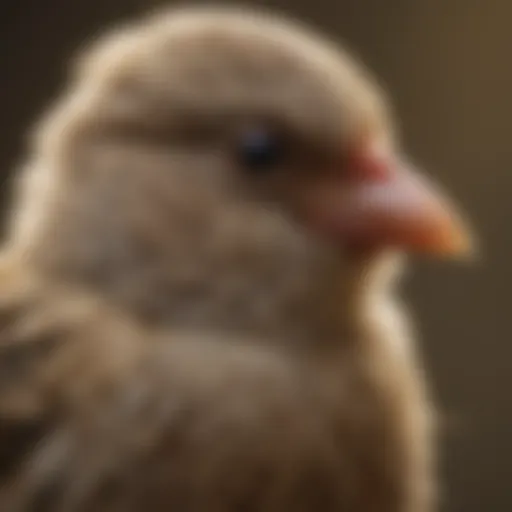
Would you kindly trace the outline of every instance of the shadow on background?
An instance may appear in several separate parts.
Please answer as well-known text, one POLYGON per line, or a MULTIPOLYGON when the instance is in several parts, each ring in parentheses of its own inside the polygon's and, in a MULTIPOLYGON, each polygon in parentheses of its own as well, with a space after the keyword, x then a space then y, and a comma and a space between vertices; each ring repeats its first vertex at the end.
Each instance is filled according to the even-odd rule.
MULTIPOLYGON (((407 287, 424 341, 423 348, 438 398, 449 420, 444 450, 445 512, 504 512, 512 510, 512 308, 508 304, 511 284, 512 222, 512 145, 510 141, 512 112, 512 30, 512 2, 505 0, 284 0, 264 3, 299 16, 350 44, 391 90, 402 125, 405 142, 411 152, 439 178, 470 213, 481 241, 483 260, 473 268, 419 261, 407 287)), ((0 12, 0 61, 2 72, 0 102, 0 163, 5 175, 1 194, 6 197, 8 178, 25 149, 24 135, 45 106, 59 91, 65 81, 67 61, 83 43, 107 25, 163 2, 149 0, 4 0, 0 12)))

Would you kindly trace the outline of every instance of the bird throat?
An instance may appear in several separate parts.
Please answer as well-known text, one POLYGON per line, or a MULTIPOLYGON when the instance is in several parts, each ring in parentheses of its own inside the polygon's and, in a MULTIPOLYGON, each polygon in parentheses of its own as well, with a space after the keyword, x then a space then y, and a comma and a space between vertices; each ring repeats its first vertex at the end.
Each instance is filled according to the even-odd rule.
POLYGON ((49 231, 28 254, 33 264, 53 279, 59 279, 107 299, 145 323, 164 328, 257 336, 263 339, 277 339, 284 343, 339 338, 364 303, 371 286, 373 261, 350 261, 331 248, 324 247, 310 237, 291 228, 286 221, 274 217, 245 219, 243 212, 233 216, 224 210, 222 219, 209 217, 208 222, 195 228, 173 231, 171 236, 162 236, 160 231, 127 227, 110 220, 95 224, 95 229, 79 224, 68 230, 49 231))

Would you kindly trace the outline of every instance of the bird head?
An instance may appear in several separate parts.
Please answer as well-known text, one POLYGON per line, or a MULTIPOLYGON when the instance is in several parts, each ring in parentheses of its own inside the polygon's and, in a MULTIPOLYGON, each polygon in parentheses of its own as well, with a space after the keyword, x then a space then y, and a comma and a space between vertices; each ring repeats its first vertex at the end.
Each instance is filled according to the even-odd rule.
POLYGON ((223 299, 240 308, 247 301, 261 310, 285 308, 302 296, 317 297, 318 288, 312 282, 333 283, 333 275, 349 261, 393 249, 445 255, 463 254, 469 247, 468 232, 448 198, 411 164, 401 149, 384 92, 361 64, 340 48, 300 25, 265 14, 205 8, 171 12, 121 29, 102 39, 82 62, 70 92, 39 129, 37 159, 30 167, 25 206, 14 233, 34 249, 35 260, 123 290, 122 294, 139 293, 153 302, 159 300, 165 315, 183 318, 187 302, 208 303, 207 309, 222 309, 223 299), (180 313, 170 314, 169 296, 180 313))

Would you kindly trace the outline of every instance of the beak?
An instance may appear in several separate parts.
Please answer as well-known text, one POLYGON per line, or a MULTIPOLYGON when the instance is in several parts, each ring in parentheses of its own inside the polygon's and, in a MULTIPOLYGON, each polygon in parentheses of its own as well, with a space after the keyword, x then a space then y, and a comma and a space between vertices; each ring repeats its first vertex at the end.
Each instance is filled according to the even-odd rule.
POLYGON ((411 165, 384 147, 373 146, 355 152, 342 173, 332 173, 307 194, 314 201, 310 204, 309 217, 317 228, 341 241, 349 248, 396 247, 411 251, 444 256, 468 256, 473 251, 469 231, 455 207, 442 192, 411 165))

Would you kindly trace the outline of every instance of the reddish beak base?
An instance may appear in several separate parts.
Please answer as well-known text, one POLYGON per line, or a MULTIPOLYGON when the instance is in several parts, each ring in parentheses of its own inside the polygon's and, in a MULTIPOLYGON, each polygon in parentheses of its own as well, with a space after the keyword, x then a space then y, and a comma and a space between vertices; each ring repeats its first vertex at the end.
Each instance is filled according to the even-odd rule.
POLYGON ((382 158, 377 161, 365 158, 364 165, 357 166, 350 176, 326 180, 311 194, 316 197, 310 211, 310 219, 319 230, 338 239, 349 248, 375 248, 394 247, 411 251, 446 256, 466 256, 472 253, 472 245, 469 231, 451 202, 431 183, 409 166, 402 163, 396 163, 391 166, 383 166, 382 158))

